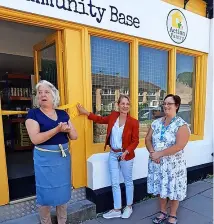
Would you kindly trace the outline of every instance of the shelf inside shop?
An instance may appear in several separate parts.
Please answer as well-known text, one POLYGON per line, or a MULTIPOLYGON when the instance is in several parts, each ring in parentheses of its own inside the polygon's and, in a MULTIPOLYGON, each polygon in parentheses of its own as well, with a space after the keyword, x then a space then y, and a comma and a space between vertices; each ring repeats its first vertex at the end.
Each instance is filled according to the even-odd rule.
POLYGON ((25 122, 25 118, 14 118, 10 120, 12 121, 10 122, 15 123, 24 123, 25 122))
POLYGON ((21 146, 17 145, 13 148, 18 151, 27 150, 32 150, 33 149, 33 145, 29 146, 21 146))
POLYGON ((31 101, 31 97, 27 97, 17 96, 10 96, 10 98, 9 96, 10 100, 20 100, 31 101))
POLYGON ((22 79, 27 80, 31 79, 31 76, 29 75, 15 74, 7 74, 8 79, 22 79))

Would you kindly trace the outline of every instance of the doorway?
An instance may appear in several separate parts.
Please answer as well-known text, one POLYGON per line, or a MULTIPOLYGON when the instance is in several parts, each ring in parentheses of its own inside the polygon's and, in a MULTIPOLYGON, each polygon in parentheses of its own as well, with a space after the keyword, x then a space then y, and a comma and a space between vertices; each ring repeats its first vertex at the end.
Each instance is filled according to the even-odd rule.
MULTIPOLYGON (((1 110, 14 111, 26 111, 34 107, 34 98, 35 94, 33 90, 37 82, 41 79, 45 79, 49 81, 59 88, 61 85, 61 80, 63 70, 62 65, 61 32, 59 31, 4 21, 0 21, 1 40, 0 41, 0 83, 1 105, 1 110)), ((19 115, 15 114, 11 115, 2 116, 6 160, 9 191, 9 197, 10 201, 32 196, 35 196, 35 181, 33 161, 33 146, 29 138, 25 125, 25 119, 26 115, 19 115)), ((60 91, 60 97, 64 100, 64 87, 60 91)))

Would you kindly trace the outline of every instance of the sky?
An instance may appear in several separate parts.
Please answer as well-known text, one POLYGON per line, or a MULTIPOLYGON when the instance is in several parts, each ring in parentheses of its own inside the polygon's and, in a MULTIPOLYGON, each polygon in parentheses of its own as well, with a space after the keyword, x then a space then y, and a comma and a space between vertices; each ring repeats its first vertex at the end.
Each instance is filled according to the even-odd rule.
MULTIPOLYGON (((91 37, 91 49, 92 71, 93 74, 120 75, 123 77, 128 77, 130 68, 129 63, 129 55, 130 55, 128 43, 97 37, 91 37)), ((159 86, 166 91, 167 83, 168 56, 168 54, 166 51, 154 49, 146 47, 140 46, 139 49, 139 80, 143 80, 154 84, 159 86)), ((193 72, 193 57, 177 54, 177 58, 176 71, 177 75, 183 72, 193 72)))

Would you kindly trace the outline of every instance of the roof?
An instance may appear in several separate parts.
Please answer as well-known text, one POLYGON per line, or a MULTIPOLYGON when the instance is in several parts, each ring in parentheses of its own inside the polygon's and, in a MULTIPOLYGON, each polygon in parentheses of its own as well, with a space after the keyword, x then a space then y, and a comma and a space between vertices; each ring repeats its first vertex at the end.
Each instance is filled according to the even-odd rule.
MULTIPOLYGON (((126 77, 116 76, 118 75, 104 74, 92 74, 92 85, 97 87, 98 88, 110 88, 119 89, 122 87, 126 88, 128 89, 130 85, 130 79, 126 77)), ((148 92, 149 90, 156 91, 161 90, 161 87, 158 86, 152 83, 141 80, 139 80, 138 85, 139 88, 143 88, 143 91, 147 91, 148 92)))

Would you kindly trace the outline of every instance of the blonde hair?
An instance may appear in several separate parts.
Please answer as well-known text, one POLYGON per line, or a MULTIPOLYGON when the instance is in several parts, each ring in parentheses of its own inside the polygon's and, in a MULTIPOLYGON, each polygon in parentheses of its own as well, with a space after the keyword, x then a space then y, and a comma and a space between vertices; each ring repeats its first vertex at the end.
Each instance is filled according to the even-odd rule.
POLYGON ((121 94, 120 95, 117 102, 119 104, 120 103, 123 98, 124 100, 124 98, 128 100, 130 104, 130 100, 129 96, 121 94))
POLYGON ((51 89, 51 93, 53 98, 53 107, 56 108, 59 106, 60 100, 59 92, 53 84, 45 80, 42 80, 38 82, 35 88, 36 90, 35 105, 36 107, 40 107, 38 100, 38 91, 41 85, 42 86, 44 85, 50 88, 51 89))

